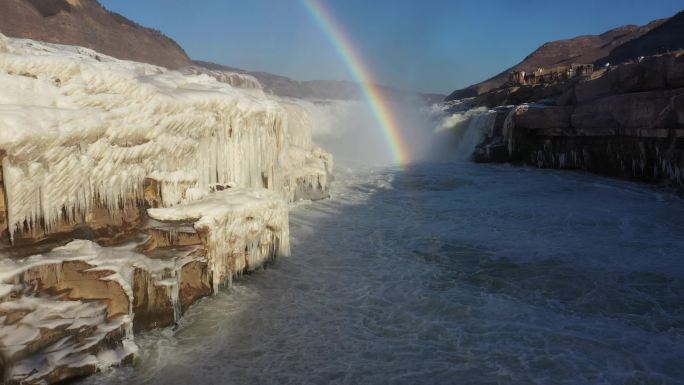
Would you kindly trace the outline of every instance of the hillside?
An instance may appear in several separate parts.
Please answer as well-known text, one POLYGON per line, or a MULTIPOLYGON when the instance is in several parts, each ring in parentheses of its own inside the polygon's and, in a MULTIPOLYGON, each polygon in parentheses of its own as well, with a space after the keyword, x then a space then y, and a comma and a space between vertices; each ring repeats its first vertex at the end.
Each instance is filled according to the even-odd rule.
MULTIPOLYGON (((177 69, 194 66, 203 67, 212 71, 232 72, 251 75, 259 81, 265 90, 281 97, 319 99, 334 99, 343 100, 356 99, 362 96, 358 83, 347 81, 321 80, 299 81, 282 76, 263 72, 249 71, 203 61, 192 61, 178 44, 158 31, 144 27, 117 13, 107 10, 96 0, 0 0, 0 33, 13 37, 26 38, 53 43, 86 47, 114 57, 162 66, 171 69, 177 69)), ((382 86, 385 93, 394 97, 415 96, 414 92, 404 91, 382 86)), ((420 98, 428 103, 441 101, 445 96, 433 94, 419 94, 420 98)))
MULTIPOLYGON (((254 76, 266 91, 279 96, 289 98, 346 100, 362 98, 362 92, 358 83, 349 81, 329 80, 319 80, 301 81, 265 72, 250 71, 209 62, 194 60, 195 66, 206 68, 210 70, 239 73, 254 76)), ((411 98, 417 96, 426 103, 435 103, 444 99, 444 95, 418 93, 411 91, 400 90, 385 86, 380 86, 383 93, 391 98, 411 98)))
MULTIPOLYGON (((566 64, 577 63, 593 63, 610 55, 615 49, 650 33, 669 19, 654 20, 645 26, 628 25, 616 28, 599 35, 586 35, 564 40, 553 41, 544 44, 517 64, 489 79, 463 89, 457 90, 448 96, 446 100, 452 100, 475 96, 499 87, 507 81, 508 74, 513 71, 532 71, 539 67, 549 67, 566 64)), ((683 40, 681 34, 678 39, 683 40)))
POLYGON ((600 59, 600 62, 621 63, 642 56, 647 56, 664 53, 668 51, 674 51, 680 49, 684 49, 684 10, 656 27, 647 33, 639 37, 629 41, 613 49, 607 57, 600 59))
POLYGON ((83 46, 114 57, 158 65, 173 69, 191 65, 190 59, 178 44, 158 31, 141 26, 119 14, 107 10, 94 0, 0 0, 0 33, 14 37, 27 38, 54 43, 83 46))
POLYGON ((309 81, 299 81, 286 77, 269 73, 256 71, 250 71, 205 61, 194 61, 195 65, 213 70, 233 72, 247 74, 255 77, 265 90, 282 97, 299 98, 324 99, 351 99, 360 97, 360 90, 357 84, 352 82, 319 80, 309 81))

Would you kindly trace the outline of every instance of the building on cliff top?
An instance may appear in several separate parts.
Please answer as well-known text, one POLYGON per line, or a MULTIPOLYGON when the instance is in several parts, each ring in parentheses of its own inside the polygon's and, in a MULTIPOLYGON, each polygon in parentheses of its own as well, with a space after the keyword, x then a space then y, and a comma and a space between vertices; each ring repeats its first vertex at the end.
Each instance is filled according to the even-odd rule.
POLYGON ((520 71, 514 71, 509 74, 508 84, 516 86, 525 85, 529 85, 546 84, 569 80, 579 76, 588 76, 592 74, 594 69, 592 64, 576 64, 574 63, 567 66, 557 66, 549 68, 538 67, 534 72, 520 71))

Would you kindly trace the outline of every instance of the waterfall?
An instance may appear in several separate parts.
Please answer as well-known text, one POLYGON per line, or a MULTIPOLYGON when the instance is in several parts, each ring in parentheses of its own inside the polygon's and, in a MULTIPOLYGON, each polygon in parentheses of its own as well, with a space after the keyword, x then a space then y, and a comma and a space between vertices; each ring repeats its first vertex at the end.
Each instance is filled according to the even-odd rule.
POLYGON ((502 132, 504 137, 505 142, 507 147, 509 156, 513 154, 514 148, 515 143, 514 142, 513 131, 515 127, 515 123, 514 118, 518 109, 522 106, 517 106, 510 109, 503 124, 502 132))
POLYGON ((455 142, 455 150, 452 150, 457 160, 470 160, 476 147, 481 143, 486 135, 491 136, 494 126, 496 118, 496 112, 482 107, 462 111, 453 113, 443 118, 441 124, 436 130, 437 134, 449 133, 452 141, 455 142))

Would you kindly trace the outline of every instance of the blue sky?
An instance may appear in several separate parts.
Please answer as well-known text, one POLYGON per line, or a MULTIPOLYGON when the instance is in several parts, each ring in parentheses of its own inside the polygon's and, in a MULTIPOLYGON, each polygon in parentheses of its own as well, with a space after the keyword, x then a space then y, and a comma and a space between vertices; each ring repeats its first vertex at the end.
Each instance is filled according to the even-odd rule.
MULTIPOLYGON (((417 91, 446 93, 490 77, 518 62, 544 42, 586 34, 596 34, 623 24, 644 24, 654 19, 670 16, 684 8, 682 0, 625 0, 617 1, 595 0, 589 1, 497 0, 326 0, 327 6, 347 31, 380 83, 417 91)), ((146 26, 159 29, 182 45, 191 57, 246 69, 270 72, 302 80, 321 79, 352 79, 329 41, 297 0, 100 0, 108 9, 118 12, 146 26)))

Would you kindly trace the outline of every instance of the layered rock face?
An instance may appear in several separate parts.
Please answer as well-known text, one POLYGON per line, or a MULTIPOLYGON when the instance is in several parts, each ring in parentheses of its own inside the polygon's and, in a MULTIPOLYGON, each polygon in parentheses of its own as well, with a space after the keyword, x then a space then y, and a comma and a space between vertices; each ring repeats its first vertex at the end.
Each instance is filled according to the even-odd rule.
POLYGON ((503 90, 472 101, 486 105, 513 102, 529 102, 513 106, 497 108, 500 122, 477 150, 475 156, 476 161, 509 161, 530 163, 539 167, 583 169, 603 174, 654 182, 665 180, 679 187, 684 187, 684 76, 684 52, 679 52, 649 57, 637 63, 629 63, 598 72, 591 77, 565 84, 529 87, 503 90))
POLYGON ((129 362, 136 352, 134 333, 152 328, 173 325, 194 301, 214 292, 244 272, 256 269, 275 257, 289 254, 288 201, 327 198, 332 175, 332 157, 311 141, 311 122, 303 106, 265 94, 257 82, 223 73, 177 72, 146 64, 118 60, 82 47, 56 45, 0 36, 0 155, 2 159, 0 193, 0 223, 3 237, 0 252, 0 367, 5 383, 51 383, 92 373, 108 366, 129 362))

